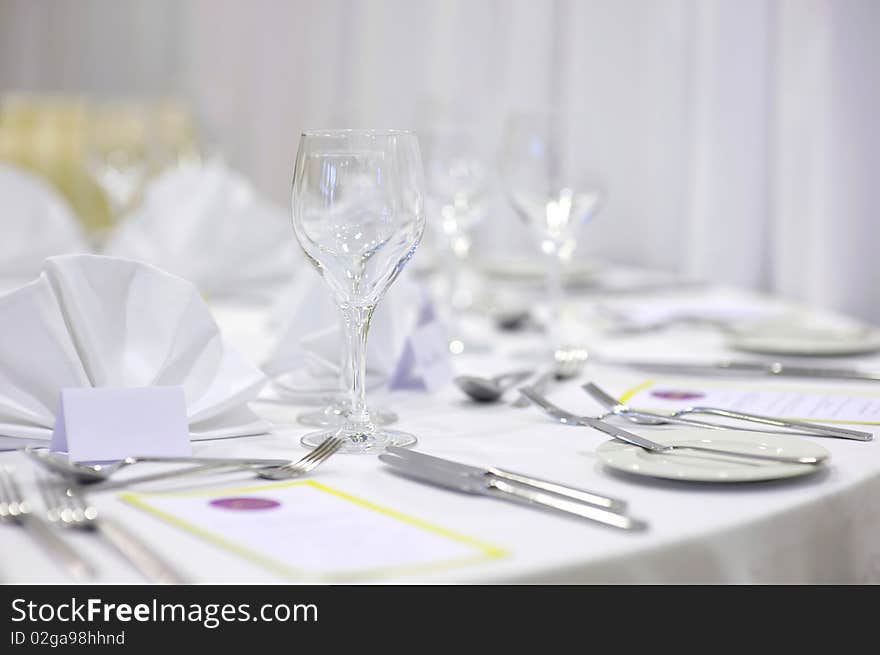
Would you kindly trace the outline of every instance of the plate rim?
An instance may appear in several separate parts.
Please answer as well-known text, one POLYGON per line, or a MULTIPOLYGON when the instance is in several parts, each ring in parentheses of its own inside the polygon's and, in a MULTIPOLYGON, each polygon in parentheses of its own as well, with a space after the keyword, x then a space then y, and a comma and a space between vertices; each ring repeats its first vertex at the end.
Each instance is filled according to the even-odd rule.
MULTIPOLYGON (((632 452, 640 447, 615 439, 610 439, 599 444, 595 451, 602 465, 623 473, 630 475, 685 482, 717 484, 763 482, 788 479, 810 475, 823 470, 827 470, 831 455, 830 451, 818 444, 795 436, 759 433, 742 433, 747 438, 768 438, 772 441, 780 439, 784 441, 793 440, 808 444, 824 454, 824 460, 818 465, 781 464, 778 466, 791 467, 788 473, 756 477, 683 477, 654 471, 634 470, 608 461, 607 457, 610 447, 614 447, 615 452, 621 450, 632 452)), ((661 435, 654 439, 660 442, 673 439, 671 430, 666 438, 661 435)), ((690 428, 690 432, 707 433, 713 433, 717 431, 690 428)), ((777 467, 768 467, 763 468, 780 471, 777 467)), ((740 431, 730 431, 735 433, 740 431)))

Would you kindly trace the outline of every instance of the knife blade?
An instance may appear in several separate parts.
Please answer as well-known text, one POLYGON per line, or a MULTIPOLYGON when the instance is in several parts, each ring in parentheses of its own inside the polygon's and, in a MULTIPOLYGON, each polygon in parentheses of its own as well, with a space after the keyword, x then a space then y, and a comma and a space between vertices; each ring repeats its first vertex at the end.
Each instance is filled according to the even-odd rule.
POLYGON ((625 510, 627 504, 623 500, 606 496, 589 491, 572 487, 493 467, 487 468, 482 468, 425 454, 421 452, 393 446, 387 446, 386 451, 403 459, 420 463, 426 466, 431 466, 462 475, 484 476, 491 476, 538 489, 592 505, 619 512, 625 510))
POLYGON ((663 373, 702 375, 741 375, 756 374, 783 377, 801 377, 827 379, 840 379, 870 381, 880 381, 880 372, 870 371, 852 368, 828 367, 820 367, 786 364, 777 361, 769 362, 725 360, 716 361, 707 364, 637 361, 603 360, 603 364, 663 373))
POLYGON ((606 509, 562 498, 556 495, 542 492, 513 483, 488 477, 481 477, 459 474, 434 467, 422 466, 392 455, 383 453, 378 458, 389 465, 392 472, 406 477, 468 494, 489 496, 533 507, 539 507, 597 522, 623 530, 640 530, 647 527, 644 522, 606 509))

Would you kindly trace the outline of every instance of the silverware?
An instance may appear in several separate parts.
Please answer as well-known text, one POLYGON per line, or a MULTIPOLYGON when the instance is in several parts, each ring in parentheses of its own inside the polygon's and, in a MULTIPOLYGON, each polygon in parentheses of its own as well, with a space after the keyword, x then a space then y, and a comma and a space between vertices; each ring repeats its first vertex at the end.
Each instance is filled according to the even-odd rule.
POLYGON ((776 361, 769 362, 722 360, 706 364, 696 364, 663 362, 604 360, 601 362, 606 365, 640 369, 644 371, 685 375, 767 375, 781 377, 801 377, 827 379, 841 379, 871 381, 880 381, 880 372, 869 371, 852 368, 801 366, 786 364, 776 361))
POLYGON ((533 316, 530 310, 526 309, 512 310, 497 313, 493 316, 496 327, 500 330, 512 332, 530 330, 541 330, 542 326, 533 316))
POLYGON ((525 386, 521 391, 533 402, 540 407, 549 415, 561 423, 568 425, 579 425, 591 427, 618 439, 653 452, 668 453, 675 451, 695 451, 706 452, 733 457, 744 460, 754 460, 771 461, 790 464, 821 464, 825 459, 811 456, 793 457, 755 453, 747 453, 719 448, 688 445, 662 444, 632 433, 616 426, 593 417, 579 416, 562 409, 525 386))
POLYGON ((83 558, 49 526, 47 522, 33 513, 31 505, 24 497, 12 471, 5 467, 0 467, 0 521, 14 523, 28 530, 32 537, 41 544, 52 559, 61 563, 75 579, 83 580, 94 577, 95 572, 91 564, 83 558))
MULTIPOLYGON (((822 436, 851 439, 862 441, 871 441, 873 437, 872 433, 803 421, 791 420, 712 407, 699 406, 684 408, 668 415, 635 410, 622 403, 590 381, 581 387, 598 402, 608 408, 610 414, 618 415, 640 424, 682 423, 681 416, 691 414, 704 414, 745 421, 777 427, 790 429, 813 436, 822 436)), ((739 429, 728 425, 706 424, 720 429, 739 429)))
POLYGON ((257 460, 247 460, 249 464, 231 466, 225 463, 217 464, 206 464, 175 471, 165 472, 117 481, 111 480, 90 484, 88 488, 92 491, 106 491, 129 487, 134 484, 192 474, 221 470, 225 472, 246 471, 254 471, 260 478, 279 480, 294 478, 304 475, 316 467, 340 449, 345 441, 331 436, 316 448, 299 460, 295 462, 288 460, 264 460, 262 461, 283 462, 283 465, 261 466, 250 463, 257 460))
POLYGON ((498 400, 506 391, 533 375, 533 371, 519 370, 490 378, 464 375, 455 377, 453 381, 464 393, 477 402, 493 402, 498 400))
POLYGON ((490 496, 535 507, 550 509, 625 530, 640 530, 647 527, 644 522, 610 510, 563 498, 557 495, 540 491, 515 483, 489 476, 475 476, 463 475, 434 467, 422 466, 383 452, 378 458, 389 465, 392 472, 411 478, 465 493, 490 496))
POLYGON ((344 440, 336 437, 329 437, 313 450, 296 462, 290 462, 280 467, 260 469, 256 472, 259 477, 267 479, 279 480, 299 477, 311 471, 325 461, 344 445, 344 440))
POLYGON ((119 470, 137 463, 186 463, 198 465, 189 469, 179 469, 126 480, 130 484, 140 481, 146 481, 165 478, 213 468, 250 466, 282 466, 288 464, 290 460, 278 459, 221 458, 187 457, 128 457, 120 461, 107 464, 95 464, 71 462, 63 454, 29 448, 25 448, 22 452, 55 473, 74 480, 79 484, 87 484, 104 481, 119 470))
MULTIPOLYGON (((556 381, 562 381, 573 378, 580 374, 589 358, 589 351, 582 347, 563 347, 554 351, 554 365, 550 370, 544 373, 534 382, 530 386, 541 394, 545 393, 551 382, 556 381)), ((530 404, 529 400, 520 394, 511 406, 518 407, 526 407, 530 404)))
POLYGON ((47 508, 49 521, 63 527, 94 532, 104 538, 150 582, 164 584, 186 584, 186 579, 174 567, 165 561, 132 532, 114 520, 99 516, 98 510, 73 488, 65 489, 44 478, 39 478, 38 484, 47 508))
POLYGON ((420 463, 428 467, 434 467, 454 473, 478 477, 493 477, 569 498, 576 501, 604 508, 619 513, 626 509, 626 501, 588 491, 493 467, 485 469, 425 454, 420 452, 388 445, 385 451, 405 462, 420 463))

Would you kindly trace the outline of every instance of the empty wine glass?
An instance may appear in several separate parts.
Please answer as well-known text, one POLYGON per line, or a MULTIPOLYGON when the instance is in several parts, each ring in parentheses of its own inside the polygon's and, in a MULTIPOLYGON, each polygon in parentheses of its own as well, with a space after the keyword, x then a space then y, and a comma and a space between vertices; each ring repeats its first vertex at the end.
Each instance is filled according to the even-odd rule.
POLYGON ((507 122, 503 142, 500 168, 510 202, 519 215, 530 227, 545 258, 548 308, 547 330, 553 350, 564 346, 561 309, 563 300, 562 272, 564 263, 570 260, 576 246, 579 228, 595 215, 604 198, 604 186, 597 176, 584 166, 581 147, 570 138, 569 127, 582 118, 562 113, 515 114, 507 122))
POLYGON ((379 300, 413 255, 425 229, 424 180, 418 142, 414 134, 395 130, 326 130, 302 134, 296 161, 292 193, 292 209, 295 234, 308 259, 322 276, 342 314, 350 356, 347 380, 350 386, 351 409, 341 427, 308 434, 302 440, 303 445, 315 447, 331 435, 345 438, 344 452, 374 452, 388 445, 408 446, 417 442, 413 434, 377 428, 371 419, 365 397, 367 338, 372 315, 379 300))
POLYGON ((472 304, 472 294, 462 284, 462 276, 471 249, 474 229, 486 216, 488 200, 488 171, 475 144, 475 135, 465 128, 446 127, 427 130, 424 135, 427 186, 430 223, 446 250, 445 264, 447 327, 450 335, 449 348, 453 354, 459 354, 467 350, 487 348, 475 339, 464 334, 457 316, 472 304))
MULTIPOLYGON (((343 425, 352 409, 351 399, 348 391, 350 384, 348 378, 352 364, 348 361, 351 356, 348 347, 344 345, 341 361, 339 380, 340 393, 321 409, 302 413, 297 416, 297 421, 301 424, 313 427, 329 427, 343 425)), ((398 420, 398 415, 389 409, 373 407, 369 409, 371 419, 374 425, 386 425, 394 423, 398 420)), ((345 328, 343 322, 342 327, 343 333, 345 328)))
POLYGON ((135 204, 150 171, 154 154, 149 132, 149 123, 146 108, 141 104, 122 102, 109 102, 95 109, 91 127, 88 132, 87 143, 86 166, 105 194, 111 214, 111 220, 115 221, 135 204))

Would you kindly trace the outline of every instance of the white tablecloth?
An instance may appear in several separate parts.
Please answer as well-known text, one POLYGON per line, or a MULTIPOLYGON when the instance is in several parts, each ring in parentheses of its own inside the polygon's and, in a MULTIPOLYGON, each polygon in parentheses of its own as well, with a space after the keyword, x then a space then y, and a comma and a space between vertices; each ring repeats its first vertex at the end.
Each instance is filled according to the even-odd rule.
MULTIPOLYGON (((591 429, 554 424, 534 408, 514 409, 505 404, 473 405, 451 386, 439 394, 399 393, 385 399, 400 415, 399 428, 418 434, 420 450, 474 464, 499 466, 628 499, 632 513, 651 524, 646 533, 628 533, 486 498, 458 494, 396 477, 372 456, 335 456, 314 473, 322 483, 503 548, 508 556, 492 561, 413 576, 382 578, 379 582, 680 583, 856 583, 880 581, 880 440, 868 443, 813 437, 832 453, 831 465, 816 475, 786 481, 729 485, 692 484, 614 474, 598 464, 594 449, 608 437, 591 429)), ((92 496, 102 511, 138 531, 195 582, 269 583, 290 582, 121 502, 111 493, 92 496)), ((299 439, 307 430, 294 422, 302 408, 267 402, 254 407, 277 425, 272 435, 195 443, 196 455, 300 458, 299 439)), ((605 355, 726 355, 720 334, 692 328, 624 338, 584 334, 605 355)), ((0 526, 0 581, 42 583, 70 580, 15 526, 0 526)), ((215 311, 228 337, 256 355, 266 351, 260 313, 220 307, 215 311)), ((100 582, 123 583, 141 581, 137 573, 108 548, 87 534, 71 534, 70 539, 99 565, 100 582)), ((515 355, 535 344, 534 337, 504 337, 497 353, 456 359, 460 371, 490 373, 526 363, 515 355)), ((583 374, 617 393, 645 378, 642 374, 591 363, 583 374)), ((572 382, 555 388, 551 396, 565 407, 598 413, 598 409, 572 382)), ((249 478, 242 473, 201 479, 205 488, 231 486, 249 478)), ((0 464, 15 464, 22 476, 31 476, 31 467, 15 452, 0 453, 0 464)), ((828 384, 880 393, 880 385, 828 384)), ((877 357, 847 359, 846 364, 866 363, 880 369, 877 357)), ((174 488, 167 483, 149 489, 174 488)), ((149 472, 145 464, 134 473, 149 472)))

